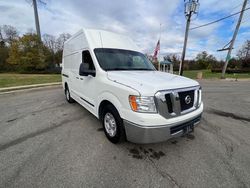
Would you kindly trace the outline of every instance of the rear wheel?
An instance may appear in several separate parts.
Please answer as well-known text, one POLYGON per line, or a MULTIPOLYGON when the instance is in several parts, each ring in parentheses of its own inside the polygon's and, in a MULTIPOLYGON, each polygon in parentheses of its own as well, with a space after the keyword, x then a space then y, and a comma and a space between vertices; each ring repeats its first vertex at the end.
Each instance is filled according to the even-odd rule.
POLYGON ((125 137, 125 132, 123 126, 123 122, 118 112, 114 106, 109 104, 109 105, 106 106, 103 111, 102 121, 105 134, 109 141, 110 141, 113 143, 117 143, 123 141, 125 137))
POLYGON ((71 98, 70 92, 68 86, 66 86, 65 89, 65 95, 66 99, 69 103, 73 103, 74 101, 75 100, 71 98))

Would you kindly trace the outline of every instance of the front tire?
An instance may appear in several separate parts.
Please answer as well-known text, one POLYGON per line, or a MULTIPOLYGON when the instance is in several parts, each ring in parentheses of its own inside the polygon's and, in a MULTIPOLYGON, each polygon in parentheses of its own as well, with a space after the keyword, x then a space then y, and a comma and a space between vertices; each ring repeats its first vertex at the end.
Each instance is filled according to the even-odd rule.
POLYGON ((109 105, 106 106, 103 111, 102 122, 105 134, 109 141, 115 144, 120 142, 124 140, 125 138, 125 132, 123 126, 123 122, 118 112, 114 106, 109 104, 109 105))
POLYGON ((68 87, 66 87, 65 90, 65 95, 67 102, 72 103, 75 101, 73 100, 75 99, 71 98, 70 92, 68 87))

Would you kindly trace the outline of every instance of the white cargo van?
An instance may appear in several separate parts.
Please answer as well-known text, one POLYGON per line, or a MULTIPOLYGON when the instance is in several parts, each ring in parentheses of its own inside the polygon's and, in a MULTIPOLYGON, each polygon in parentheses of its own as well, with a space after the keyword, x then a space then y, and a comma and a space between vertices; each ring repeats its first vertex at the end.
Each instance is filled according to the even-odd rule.
POLYGON ((65 42, 63 51, 62 74, 62 82, 67 101, 70 103, 76 101, 101 120, 105 134, 111 142, 116 143, 124 139, 137 143, 151 143, 164 141, 174 137, 180 136, 193 130, 195 125, 199 124, 203 108, 203 104, 201 98, 201 88, 198 82, 184 77, 167 73, 157 71, 130 38, 112 32, 97 30, 82 29, 65 42))

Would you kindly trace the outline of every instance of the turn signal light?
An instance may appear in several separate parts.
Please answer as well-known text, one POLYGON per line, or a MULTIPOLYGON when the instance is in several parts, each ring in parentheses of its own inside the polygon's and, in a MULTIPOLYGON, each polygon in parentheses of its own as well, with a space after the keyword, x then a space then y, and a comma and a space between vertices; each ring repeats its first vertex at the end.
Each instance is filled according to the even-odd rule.
POLYGON ((131 96, 133 95, 129 96, 129 99, 130 105, 133 111, 137 111, 138 109, 137 103, 136 100, 137 97, 135 96, 131 96))

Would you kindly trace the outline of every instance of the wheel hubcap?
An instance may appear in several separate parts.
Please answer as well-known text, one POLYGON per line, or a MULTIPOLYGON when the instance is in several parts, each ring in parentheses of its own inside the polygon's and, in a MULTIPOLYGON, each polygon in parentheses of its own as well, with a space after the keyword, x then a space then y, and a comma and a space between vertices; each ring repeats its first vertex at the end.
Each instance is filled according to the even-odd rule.
POLYGON ((113 137, 116 135, 117 125, 116 127, 116 122, 114 116, 110 113, 106 113, 104 119, 104 123, 105 129, 109 136, 113 137))
POLYGON ((70 98, 70 96, 68 95, 70 95, 68 90, 66 90, 66 97, 68 101, 70 98))

